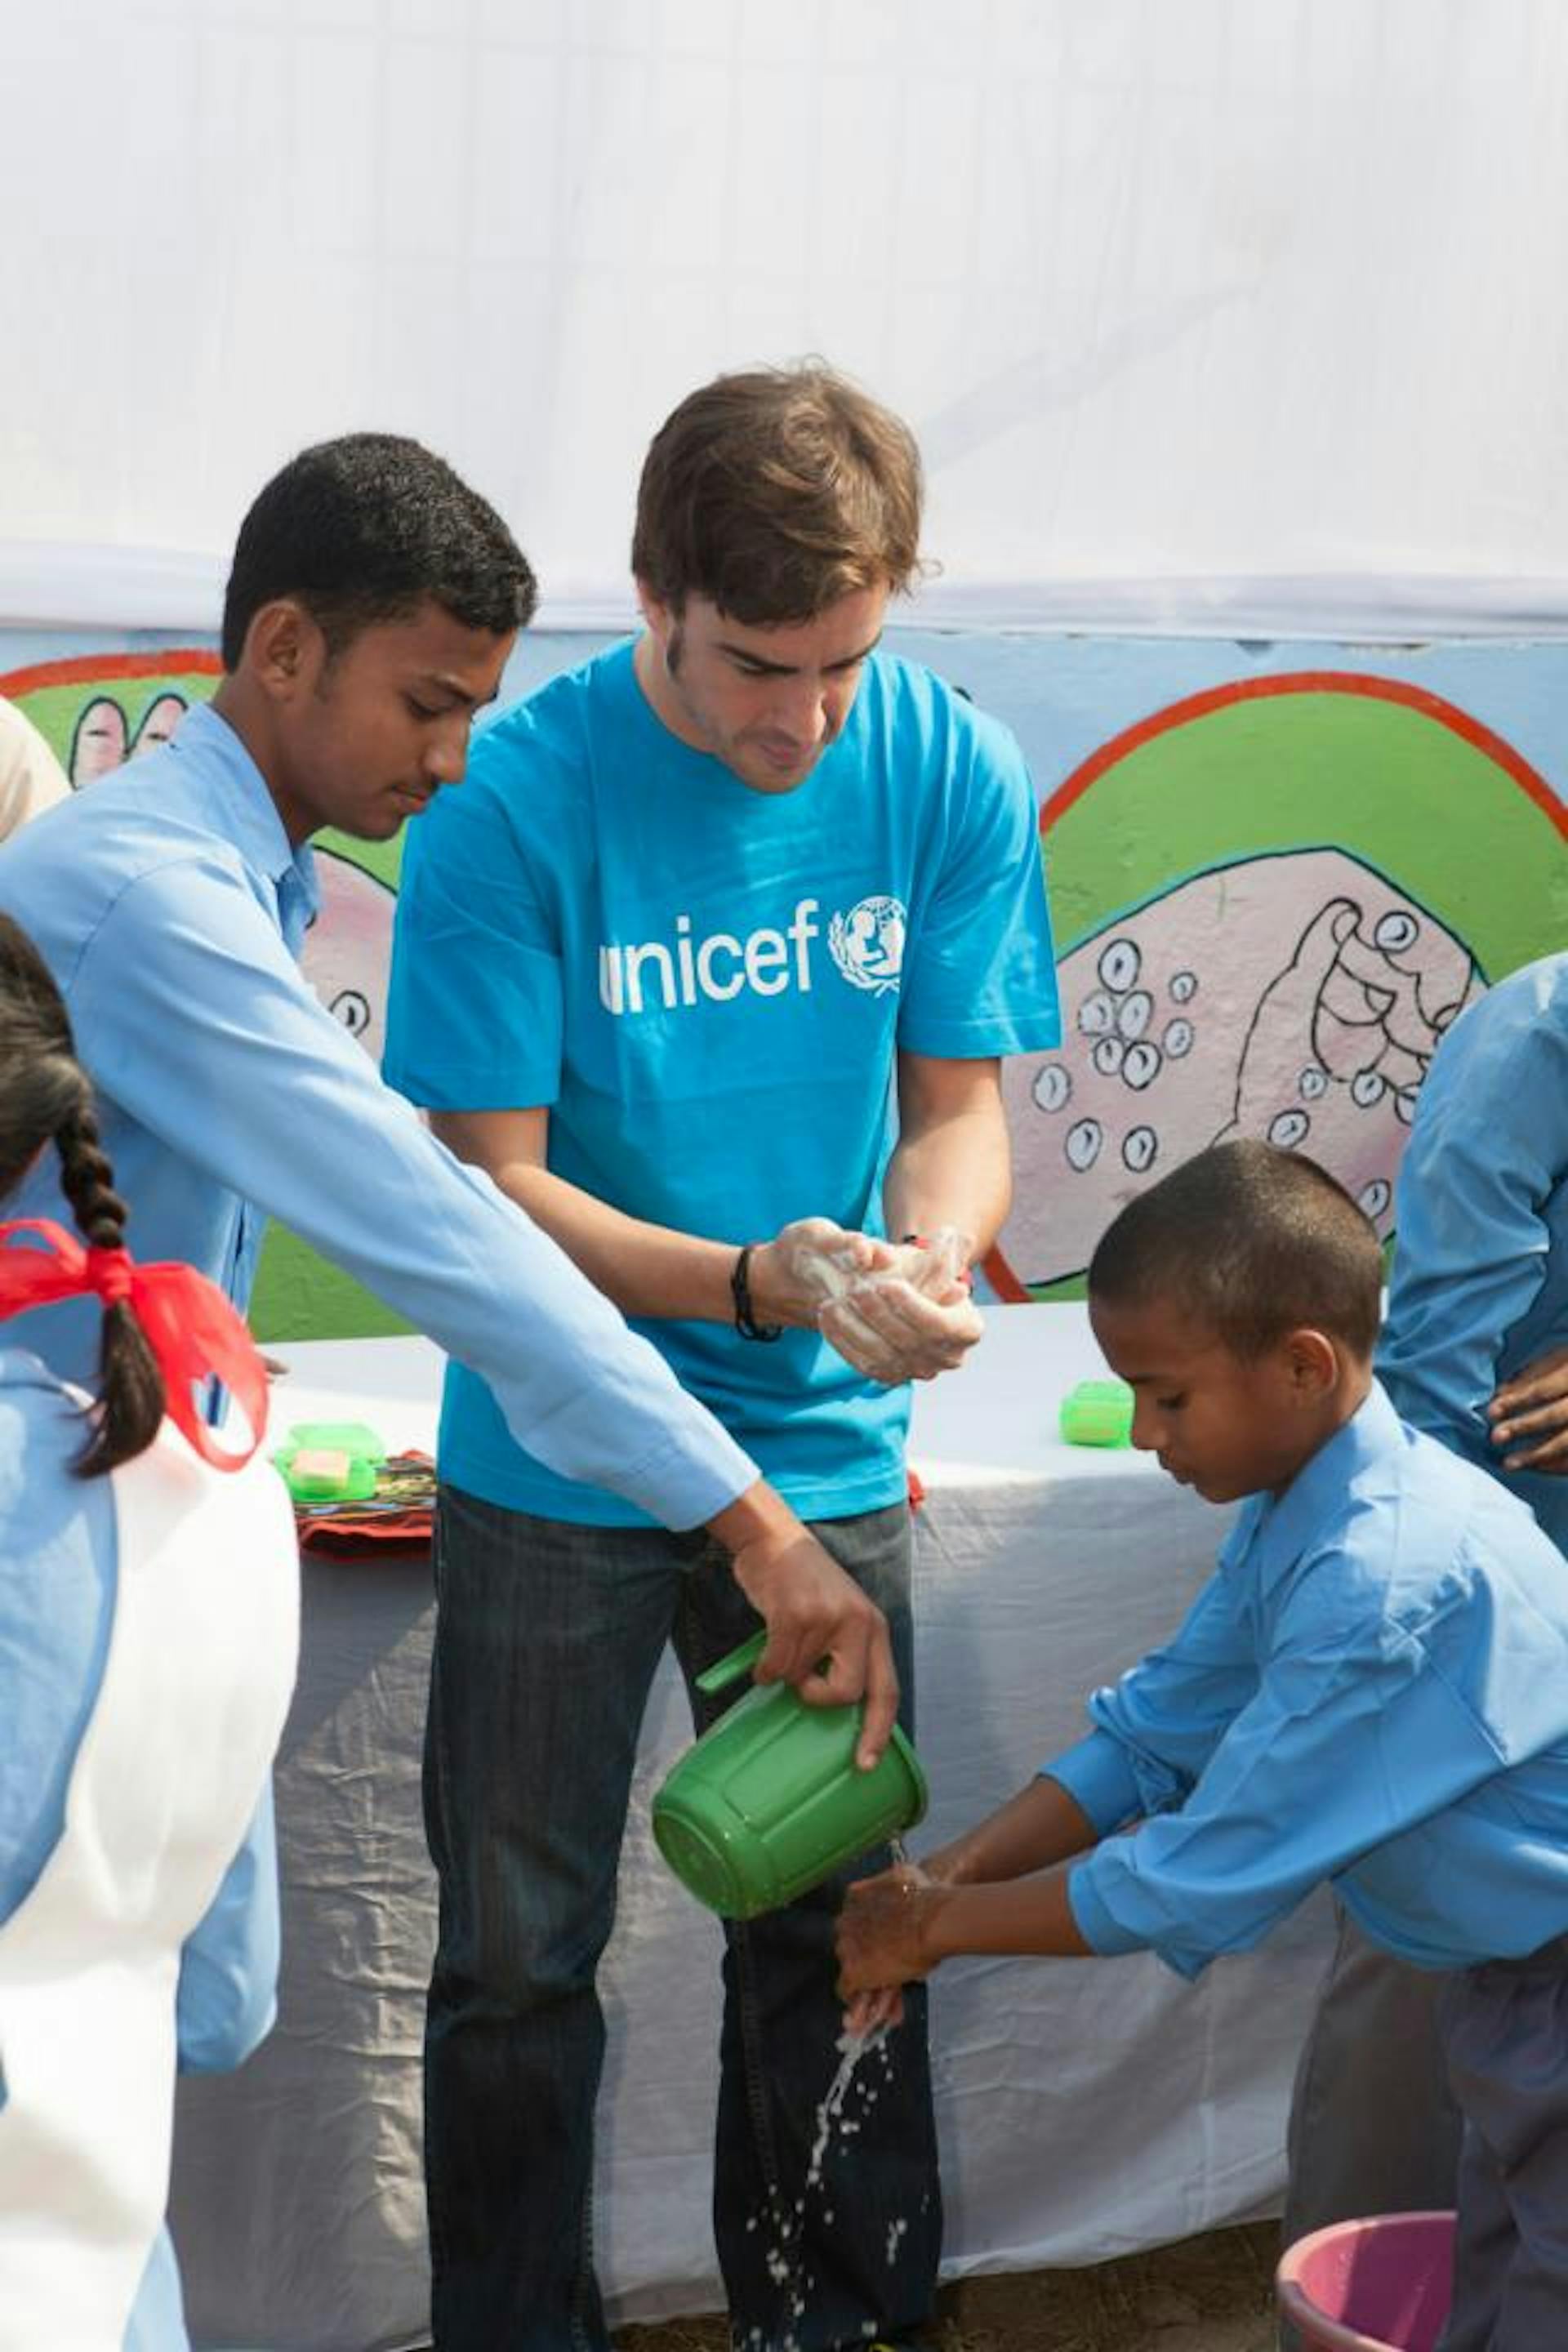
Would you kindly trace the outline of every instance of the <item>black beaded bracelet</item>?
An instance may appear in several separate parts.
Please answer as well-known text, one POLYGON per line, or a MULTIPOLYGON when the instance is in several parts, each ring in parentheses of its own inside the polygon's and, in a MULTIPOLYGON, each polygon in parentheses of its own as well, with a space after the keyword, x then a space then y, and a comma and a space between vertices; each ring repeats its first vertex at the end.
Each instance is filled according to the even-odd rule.
POLYGON ((782 1336, 784 1326, 758 1324, 753 1314, 749 1282, 749 1263, 754 1244, 746 1244, 740 1249, 731 1277, 731 1286, 734 1309, 734 1327, 741 1336, 750 1340, 761 1342, 773 1342, 782 1336))

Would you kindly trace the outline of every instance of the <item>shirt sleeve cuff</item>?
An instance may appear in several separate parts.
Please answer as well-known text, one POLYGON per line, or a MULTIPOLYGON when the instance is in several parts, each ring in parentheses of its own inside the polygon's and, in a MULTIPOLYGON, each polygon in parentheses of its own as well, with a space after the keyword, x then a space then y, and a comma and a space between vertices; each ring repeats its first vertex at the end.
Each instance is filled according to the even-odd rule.
POLYGON ((1125 1748, 1110 1735, 1097 1728, 1040 1769, 1042 1776, 1053 1778, 1079 1805, 1102 1837, 1142 1811, 1139 1786, 1125 1748))
POLYGON ((1079 1933, 1096 1954, 1106 1957, 1125 1955, 1148 1948, 1145 1938, 1119 1923, 1105 1905, 1093 1881, 1092 1855, 1071 1864, 1067 1882, 1068 1900, 1079 1933))
POLYGON ((1139 1838, 1136 1832, 1109 1840, 1071 1866, 1068 1879, 1068 1902, 1080 1933, 1094 1953, 1109 1957, 1152 1950, 1163 1964, 1189 1981, 1200 1976, 1215 1955, 1211 1942, 1173 1919, 1165 1907, 1138 1876, 1139 1838), (1122 1913, 1130 1913, 1142 1924, 1129 1924, 1122 1913))

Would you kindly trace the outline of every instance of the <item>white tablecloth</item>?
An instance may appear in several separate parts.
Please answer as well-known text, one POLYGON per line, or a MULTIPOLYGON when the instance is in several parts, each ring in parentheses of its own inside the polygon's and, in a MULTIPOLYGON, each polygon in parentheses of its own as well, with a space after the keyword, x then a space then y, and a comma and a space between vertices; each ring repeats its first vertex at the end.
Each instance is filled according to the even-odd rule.
MULTIPOLYGON (((433 1890, 419 1822, 419 1751, 431 1628, 426 1562, 307 1560, 302 1671, 277 1772, 286 1939, 279 2025, 240 2075, 182 2084, 173 2209, 196 2343, 280 2352, 385 2352, 424 2340, 426 2283, 419 2157, 419 2064, 423 1993, 433 1938, 433 1890)), ((1282 2132, 1291 2067, 1330 1940, 1326 1906, 1317 1898, 1256 1955, 1223 1961, 1189 1987, 1146 1956, 1098 1963, 973 1961, 949 1967, 934 1982, 933 2034, 952 2273, 1096 2260, 1271 2209, 1283 2184, 1282 2132)), ((1074 1380, 1103 1371, 1080 1307, 995 1308, 972 1364, 918 1394, 911 1454, 928 1497, 917 1519, 918 1741, 932 1789, 932 1813, 910 1846, 938 1842, 1019 1787, 1038 1760, 1079 1733, 1084 1695, 1170 1631, 1209 1565, 1225 1520, 1139 1455, 1068 1448, 1056 1434, 1057 1405, 1074 1380)), ((673 1670, 657 1684, 639 1759, 616 1934, 603 1974, 610 2032, 601 2122, 598 2244, 613 2315, 645 2318, 720 2302, 708 2216, 720 1933, 658 1862, 647 1827, 650 1793, 690 1731, 673 1670)), ((299 1345, 274 1397, 274 1430, 310 1418, 365 1418, 391 1446, 432 1443, 439 1359, 423 1340, 299 1345)))

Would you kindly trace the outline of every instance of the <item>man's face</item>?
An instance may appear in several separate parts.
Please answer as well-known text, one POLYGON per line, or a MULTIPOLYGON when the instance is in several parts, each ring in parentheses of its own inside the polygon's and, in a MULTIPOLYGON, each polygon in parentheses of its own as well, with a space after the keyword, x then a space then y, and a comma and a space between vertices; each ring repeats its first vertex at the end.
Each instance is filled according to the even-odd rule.
POLYGON ((734 622, 704 596, 689 596, 679 614, 639 589, 648 635, 638 644, 637 678, 658 716, 679 740, 721 761, 748 787, 760 793, 785 793, 800 785, 845 726, 858 688, 863 664, 880 635, 889 591, 879 587, 849 593, 811 621, 761 627, 734 622))
POLYGON ((1315 1450, 1322 1433, 1310 1410, 1315 1396, 1303 1393, 1300 1352, 1292 1343, 1318 1335, 1289 1334, 1258 1359, 1243 1359, 1170 1300, 1154 1298, 1142 1305, 1111 1304, 1090 1297, 1089 1316, 1097 1340, 1111 1370, 1133 1387, 1132 1444, 1156 1454, 1163 1470, 1212 1503, 1226 1503, 1253 1493, 1281 1490, 1315 1450))
POLYGON ((516 634, 470 629, 431 601, 405 619, 370 625, 331 657, 318 629, 306 618, 301 632, 299 675, 276 708, 271 788, 290 840, 298 844, 326 825, 364 840, 390 840, 405 819, 422 811, 441 785, 458 782, 464 772, 472 719, 478 708, 493 699, 516 634))

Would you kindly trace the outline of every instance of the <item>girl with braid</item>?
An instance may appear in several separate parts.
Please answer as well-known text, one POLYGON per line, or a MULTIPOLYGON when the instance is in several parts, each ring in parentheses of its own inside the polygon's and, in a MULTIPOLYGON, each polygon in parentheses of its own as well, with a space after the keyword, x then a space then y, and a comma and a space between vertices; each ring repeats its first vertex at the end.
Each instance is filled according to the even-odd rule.
POLYGON ((177 2272, 164 2223, 175 2069, 237 2065, 272 2023, 279 1917, 268 1770, 290 1693, 297 1643, 297 1553, 287 1495, 258 1447, 266 1420, 266 1377, 243 1324, 218 1291, 185 1265, 138 1265, 125 1249, 126 1219, 59 992, 25 933, 0 915, 0 1206, 40 1153, 55 1153, 79 1233, 40 1220, 0 1224, 0 2352, 188 2352, 177 2272), (92 1395, 63 1386, 26 1348, 26 1309, 84 1295, 101 1305, 100 1371, 92 1395), (234 1451, 208 1416, 218 1382, 250 1426, 234 1451))

